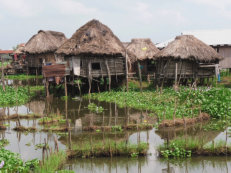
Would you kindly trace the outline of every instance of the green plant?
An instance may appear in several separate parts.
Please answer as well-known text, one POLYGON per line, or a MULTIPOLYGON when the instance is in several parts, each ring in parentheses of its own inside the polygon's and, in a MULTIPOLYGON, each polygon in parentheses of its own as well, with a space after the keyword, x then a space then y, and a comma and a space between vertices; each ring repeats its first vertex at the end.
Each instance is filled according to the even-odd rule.
POLYGON ((103 112, 104 110, 104 108, 100 106, 95 105, 97 104, 91 103, 89 104, 88 105, 88 109, 92 111, 92 112, 99 113, 103 112))

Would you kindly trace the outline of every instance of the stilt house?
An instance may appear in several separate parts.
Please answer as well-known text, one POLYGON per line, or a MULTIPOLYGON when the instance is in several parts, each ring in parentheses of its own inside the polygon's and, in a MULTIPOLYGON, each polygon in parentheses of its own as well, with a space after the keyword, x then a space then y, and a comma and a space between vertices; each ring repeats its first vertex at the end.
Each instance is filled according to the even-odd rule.
POLYGON ((28 65, 30 71, 32 72, 36 70, 41 71, 42 65, 44 64, 51 63, 49 64, 55 63, 55 57, 54 53, 58 48, 60 46, 66 41, 66 38, 64 34, 60 32, 52 31, 46 31, 40 30, 36 35, 32 36, 25 46, 24 51, 26 54, 26 58, 28 65))
POLYGON ((175 82, 180 82, 180 80, 194 79, 192 80, 214 77, 217 65, 222 58, 213 48, 207 45, 193 36, 191 35, 182 35, 176 37, 174 41, 170 42, 167 47, 166 47, 158 53, 155 56, 157 64, 156 65, 157 69, 156 70, 156 75, 157 79, 167 80, 171 82, 175 80, 175 82))
POLYGON ((140 68, 142 75, 154 74, 153 73, 155 72, 155 66, 154 57, 159 51, 156 47, 152 42, 151 40, 147 38, 148 39, 132 39, 130 43, 128 44, 127 49, 128 50, 133 53, 137 57, 137 61, 135 63, 134 62, 132 67, 133 71, 138 73, 138 67, 140 68))
POLYGON ((101 23, 97 20, 91 20, 76 31, 71 38, 66 41, 56 52, 56 58, 57 62, 66 61, 70 69, 71 73, 75 76, 84 78, 88 78, 90 81, 94 78, 109 78, 109 84, 112 77, 121 77, 125 76, 126 72, 125 49, 123 45, 120 41, 107 26, 101 23))

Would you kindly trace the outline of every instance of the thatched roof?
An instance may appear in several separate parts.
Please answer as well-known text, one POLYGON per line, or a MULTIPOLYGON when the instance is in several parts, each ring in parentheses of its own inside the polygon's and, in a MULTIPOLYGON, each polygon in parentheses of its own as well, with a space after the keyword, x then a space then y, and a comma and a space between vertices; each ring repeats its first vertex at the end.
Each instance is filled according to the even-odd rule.
POLYGON ((182 36, 177 36, 174 41, 170 42, 167 47, 166 47, 154 56, 157 58, 168 58, 181 59, 185 59, 194 60, 200 62, 211 62, 222 59, 222 57, 211 47, 207 45, 195 37, 191 35, 180 35, 182 36))
POLYGON ((135 54, 138 60, 153 59, 154 55, 158 53, 159 51, 157 47, 153 44, 151 40, 147 38, 148 39, 133 39, 132 38, 131 43, 128 44, 127 49, 131 52, 135 54))
POLYGON ((18 47, 14 52, 14 53, 19 55, 24 53, 24 47, 18 47))
POLYGON ((27 53, 34 54, 46 53, 51 52, 55 52, 61 44, 62 45, 66 40, 66 38, 64 34, 60 32, 52 31, 46 31, 40 30, 36 35, 32 36, 32 38, 26 43, 24 51, 27 53))
POLYGON ((91 20, 76 31, 71 38, 66 41, 56 52, 57 54, 72 55, 91 54, 98 55, 113 55, 124 56, 125 54, 125 49, 123 45, 119 39, 114 35, 110 28, 96 20, 91 20))

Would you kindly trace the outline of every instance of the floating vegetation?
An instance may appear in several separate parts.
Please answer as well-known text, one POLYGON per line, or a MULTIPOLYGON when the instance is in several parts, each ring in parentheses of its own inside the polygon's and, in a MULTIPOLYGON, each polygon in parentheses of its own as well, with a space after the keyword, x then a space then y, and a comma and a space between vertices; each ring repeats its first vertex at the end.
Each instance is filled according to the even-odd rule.
POLYGON ((6 139, 1 139, 0 142, 0 148, 7 146, 9 143, 10 142, 6 139))
POLYGON ((47 144, 40 143, 42 144, 36 144, 35 146, 35 150, 44 148, 45 149, 49 149, 49 145, 46 143, 47 144))
POLYGON ((34 119, 43 117, 43 115, 31 114, 14 114, 7 116, 8 115, 0 116, 0 121, 3 120, 8 120, 19 119, 17 118, 22 119, 34 119))
POLYGON ((56 132, 66 132, 72 129, 71 127, 65 127, 67 126, 62 127, 56 126, 49 126, 51 127, 46 127, 41 130, 47 132, 47 131, 56 132))
POLYGON ((195 89, 184 87, 180 87, 177 92, 171 88, 166 88, 161 91, 157 91, 145 90, 141 92, 134 90, 128 92, 118 91, 105 92, 97 93, 93 93, 90 95, 85 95, 84 97, 95 99, 100 100, 98 101, 114 102, 121 107, 126 107, 124 106, 135 108, 141 110, 148 110, 154 113, 158 116, 161 121, 165 119, 173 119, 173 117, 177 118, 190 117, 192 118, 198 116, 202 112, 209 114, 213 118, 224 118, 227 114, 227 116, 231 116, 231 90, 227 88, 208 88, 202 87, 195 89))
POLYGON ((25 162, 21 159, 18 153, 14 153, 1 147, 0 150, 1 166, 2 166, 0 171, 3 172, 29 172, 34 171, 37 167, 38 169, 39 164, 39 160, 37 159, 32 160, 25 162))
MULTIPOLYGON (((61 123, 66 123, 66 119, 64 119, 64 117, 60 115, 55 115, 51 114, 51 115, 44 117, 40 119, 39 120, 39 124, 49 124, 58 123, 63 124, 61 123)), ((70 120, 67 121, 70 122, 70 120)))
POLYGON ((134 155, 139 156, 143 156, 147 154, 148 147, 148 143, 132 144, 124 142, 116 142, 112 141, 114 142, 110 142, 102 143, 103 142, 91 144, 86 144, 83 146, 73 146, 73 150, 66 151, 69 158, 83 158, 102 157, 123 156, 135 157, 134 156, 134 155))
POLYGON ((207 144, 204 144, 203 141, 201 141, 197 139, 189 138, 185 138, 187 139, 177 139, 170 141, 169 145, 165 144, 160 146, 158 149, 160 156, 166 158, 182 157, 201 156, 215 156, 222 155, 220 156, 227 155, 231 155, 231 143, 227 143, 226 141, 222 140, 214 142, 214 141, 207 144))
POLYGON ((122 132, 124 130, 148 130, 153 128, 153 125, 152 124, 148 124, 145 123, 141 124, 130 124, 122 126, 95 126, 91 126, 83 127, 83 131, 94 131, 98 132, 105 131, 115 131, 122 132))
POLYGON ((104 110, 105 109, 101 106, 97 106, 97 105, 93 103, 89 103, 91 104, 88 104, 88 109, 93 112, 98 113, 102 113, 104 110))
POLYGON ((28 89, 25 87, 20 86, 16 88, 12 86, 5 86, 5 92, 2 87, 1 85, 0 88, 0 106, 6 106, 18 104, 19 105, 23 104, 29 101, 31 97, 33 97, 35 94, 35 92, 44 88, 43 86, 41 87, 37 86, 33 87, 30 87, 31 94, 28 93, 28 89))
POLYGON ((36 130, 36 128, 34 127, 27 127, 21 126, 17 126, 13 128, 13 130, 18 131, 22 131, 35 132, 36 130))
MULTIPOLYGON (((35 77, 36 79, 36 75, 31 75, 19 74, 17 75, 9 75, 5 76, 6 79, 21 80, 31 79, 35 79, 35 77)), ((42 75, 38 75, 37 78, 43 79, 42 78, 44 77, 42 75)))

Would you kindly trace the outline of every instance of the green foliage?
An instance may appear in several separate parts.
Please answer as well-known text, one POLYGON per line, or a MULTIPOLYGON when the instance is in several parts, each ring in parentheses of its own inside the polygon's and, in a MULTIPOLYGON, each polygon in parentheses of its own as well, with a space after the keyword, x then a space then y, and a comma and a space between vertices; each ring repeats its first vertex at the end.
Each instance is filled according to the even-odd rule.
MULTIPOLYGON (((36 75, 30 75, 20 74, 18 75, 9 75, 5 76, 5 78, 10 79, 16 80, 20 80, 35 79, 36 77, 36 75)), ((38 75, 37 78, 43 78, 43 76, 42 75, 38 75)))
POLYGON ((104 110, 105 109, 101 106, 98 107, 96 104, 92 103, 88 104, 88 109, 93 112, 98 113, 102 113, 104 110))
POLYGON ((38 167, 39 163, 40 162, 36 159, 28 161, 24 163, 22 159, 20 158, 19 154, 15 153, 12 152, 3 148, 1 148, 0 151, 0 161, 4 161, 4 164, 0 171, 3 172, 28 172, 32 171, 38 167))
POLYGON ((117 131, 122 132, 123 130, 121 126, 117 125, 118 126, 114 126, 110 127, 112 128, 112 131, 117 131))
POLYGON ((0 148, 7 146, 9 143, 10 142, 6 139, 1 139, 0 142, 0 148))
POLYGON ((162 120, 164 114, 166 119, 172 119, 175 111, 175 118, 189 117, 194 117, 198 115, 200 111, 207 113, 214 118, 224 118, 226 115, 231 116, 231 90, 226 88, 212 88, 210 89, 203 87, 195 89, 191 89, 186 87, 181 87, 178 92, 174 91, 172 88, 167 88, 163 89, 162 93, 156 91, 144 90, 143 92, 135 91, 124 92, 122 91, 113 91, 109 92, 93 93, 90 96, 88 95, 83 96, 86 97, 99 100, 99 101, 114 102, 121 107, 127 106, 141 110, 148 110, 154 113, 162 120), (174 109, 176 105, 176 110, 174 109))
POLYGON ((50 147, 48 146, 50 145, 46 144, 40 143, 42 144, 36 144, 35 146, 35 150, 44 148, 47 149, 50 147))
POLYGON ((35 91, 41 90, 45 87, 41 86, 40 86, 30 87, 30 89, 31 93, 29 95, 28 90, 26 87, 22 87, 20 86, 16 88, 12 86, 6 86, 4 91, 1 85, 0 87, 0 106, 9 106, 18 104, 19 105, 23 104, 29 101, 31 97, 33 97, 35 95, 35 91))
POLYGON ((169 147, 169 149, 163 150, 161 151, 161 155, 166 158, 173 157, 191 157, 191 152, 190 150, 186 150, 183 148, 178 147, 175 143, 172 143, 169 147))

